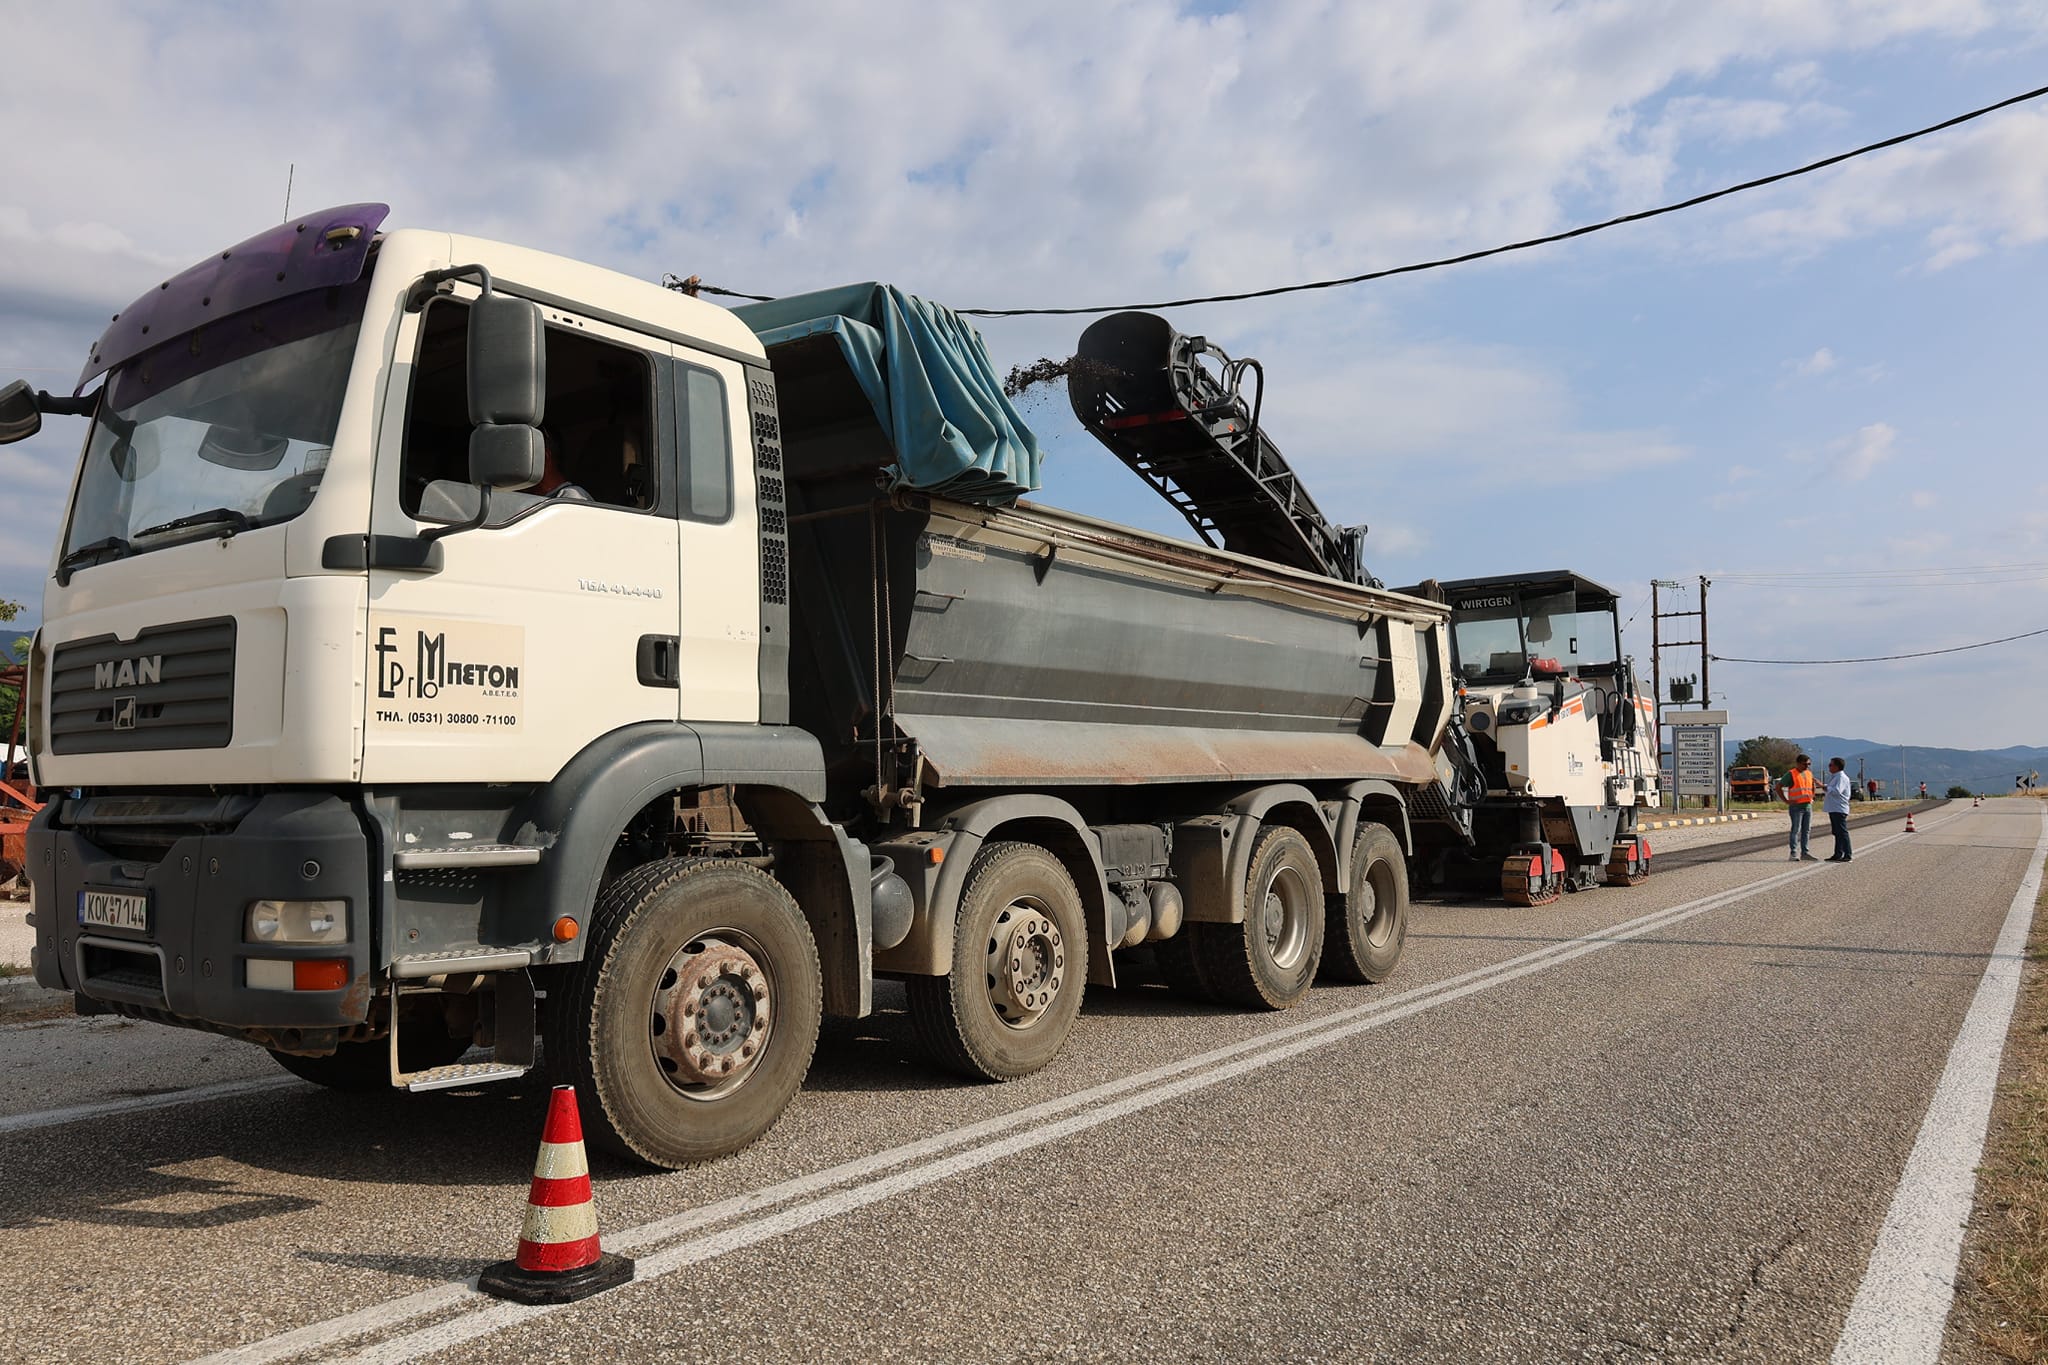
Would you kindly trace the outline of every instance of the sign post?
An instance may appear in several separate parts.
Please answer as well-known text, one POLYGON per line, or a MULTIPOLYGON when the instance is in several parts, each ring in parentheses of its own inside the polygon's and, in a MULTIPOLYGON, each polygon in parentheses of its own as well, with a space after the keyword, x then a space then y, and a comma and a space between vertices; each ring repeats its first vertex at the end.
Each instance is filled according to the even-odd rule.
POLYGON ((1664 717, 1672 729, 1677 797, 1700 796, 1708 799, 1715 810, 1724 809, 1723 754, 1723 731, 1727 721, 1727 712, 1719 710, 1667 711, 1664 717))

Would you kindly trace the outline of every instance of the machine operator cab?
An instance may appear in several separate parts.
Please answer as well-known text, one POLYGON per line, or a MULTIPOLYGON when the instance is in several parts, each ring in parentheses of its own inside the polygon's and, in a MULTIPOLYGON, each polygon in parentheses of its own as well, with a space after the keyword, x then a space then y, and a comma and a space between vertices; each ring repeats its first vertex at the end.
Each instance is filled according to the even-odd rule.
MULTIPOLYGON (((1597 732, 1597 766, 1607 776, 1635 777, 1648 729, 1647 699, 1639 696, 1630 663, 1621 655, 1616 593, 1572 571, 1459 580, 1441 584, 1452 609, 1452 652, 1463 720, 1487 772, 1490 790, 1526 791, 1546 778, 1531 768, 1528 740, 1541 729, 1590 727, 1597 732)), ((1564 770, 1549 780, 1566 782, 1594 776, 1596 755, 1573 746, 1564 770)))

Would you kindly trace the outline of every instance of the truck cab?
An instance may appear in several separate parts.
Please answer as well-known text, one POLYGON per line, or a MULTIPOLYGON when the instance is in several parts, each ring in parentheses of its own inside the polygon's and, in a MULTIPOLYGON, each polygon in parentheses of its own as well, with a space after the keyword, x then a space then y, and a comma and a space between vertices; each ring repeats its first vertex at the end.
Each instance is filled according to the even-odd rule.
POLYGON ((815 739, 786 725, 786 609, 763 584, 781 551, 761 515, 780 516, 779 490, 758 475, 757 429, 774 396, 758 340, 728 312, 657 286, 518 247, 425 230, 380 231, 384 205, 353 205, 300 219, 243 242, 145 294, 110 323, 78 380, 92 414, 46 592, 28 729, 39 781, 54 797, 28 837, 40 983, 75 992, 82 1007, 163 1018, 248 1037, 317 1072, 340 1051, 366 1077, 385 1062, 355 1043, 411 1035, 389 1058, 391 1075, 418 1088, 479 1078, 454 1063, 476 1037, 527 1035, 489 1065, 515 1073, 531 1063, 532 970, 580 957, 596 888, 633 823, 675 825, 667 788, 588 783, 592 768, 705 774, 793 810, 800 831, 832 848, 815 739), (578 841, 576 827, 617 819, 608 839, 578 841))

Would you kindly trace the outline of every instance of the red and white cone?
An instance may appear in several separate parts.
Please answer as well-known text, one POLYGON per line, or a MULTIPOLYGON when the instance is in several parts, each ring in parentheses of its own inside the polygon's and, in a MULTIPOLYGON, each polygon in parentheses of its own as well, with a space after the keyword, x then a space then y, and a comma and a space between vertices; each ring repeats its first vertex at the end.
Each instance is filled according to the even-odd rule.
POLYGON ((1909 812, 1906 818, 1904 833, 1911 834, 1916 832, 1913 815, 1909 812))
POLYGON ((635 1269, 631 1259, 602 1252, 574 1088, 563 1084, 552 1091, 515 1260, 493 1264, 479 1275, 478 1288, 494 1296, 528 1304, 573 1302, 632 1280, 635 1269))

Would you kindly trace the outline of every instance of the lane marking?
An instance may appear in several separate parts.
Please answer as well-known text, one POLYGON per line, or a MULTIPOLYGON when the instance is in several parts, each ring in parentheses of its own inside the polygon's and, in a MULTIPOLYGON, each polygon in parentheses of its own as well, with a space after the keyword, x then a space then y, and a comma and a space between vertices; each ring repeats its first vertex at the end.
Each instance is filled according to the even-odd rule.
MULTIPOLYGON (((1084 1097, 1138 1090, 1082 1112, 1032 1127, 739 1223, 639 1258, 637 1284, 924 1187, 1395 1022, 1640 937, 1808 877, 1825 875, 1825 863, 1807 864, 1406 992, 1399 996, 1291 1027, 974 1126, 982 1130, 1017 1127, 1023 1115, 1073 1107, 1084 1097), (1161 1077, 1194 1072, 1146 1089, 1161 1077), (1289 1034, 1293 1039, 1276 1048, 1272 1043, 1289 1034)), ((371 1362, 409 1361, 558 1311, 565 1305, 533 1307, 498 1302, 451 1283, 435 1296, 434 1311, 465 1299, 472 1310, 369 1345, 349 1360, 371 1362)), ((206 1361, 276 1360, 289 1352, 265 1349, 291 1338, 295 1349, 340 1343, 387 1325, 393 1302, 208 1357, 206 1361)), ((717 1205, 618 1233, 611 1241, 616 1249, 629 1250, 668 1238, 677 1232, 723 1220, 717 1205)), ((964 1139, 947 1133, 908 1147, 958 1147, 964 1139)), ((1870 842, 1871 853, 1907 840, 1903 832, 1870 842)), ((892 1164, 885 1153, 834 1169, 892 1164)), ((769 1189, 723 1202, 728 1208, 769 1195, 769 1189)), ((825 1172, 790 1185, 822 1181, 825 1172)))
POLYGON ((103 1101, 0 1117, 0 1134, 20 1132, 114 1115, 134 1113, 217 1099, 229 1098, 307 1084, 288 1074, 224 1082, 148 1095, 103 1101))
MULTIPOLYGON (((1307 1034, 1479 979, 1513 965, 1543 959, 1572 947, 1569 939, 1322 1017, 1284 1026, 1212 1050, 786 1180, 608 1235, 607 1244, 615 1251, 628 1252, 763 1210, 901 1165, 1061 1115, 1288 1038, 1307 1034)), ((204 1357, 194 1365, 253 1365, 285 1359, 302 1350, 366 1335, 441 1311, 464 1301, 477 1285, 473 1276, 466 1281, 450 1282, 204 1357)), ((1687 902, 1622 922, 1602 933, 1656 929, 1664 919, 1699 902, 1687 902)), ((1750 892, 1760 885, 1716 893, 1717 898, 1750 892)))
POLYGON ((2048 810, 2043 811, 2040 835, 1942 1073, 1895 1192, 1870 1261, 1832 1356, 1837 1365, 1865 1365, 1869 1362, 1933 1362, 1938 1359, 1956 1290, 1955 1281, 1966 1224, 1974 1205, 1976 1170, 1987 1134, 2003 1050, 2023 970, 2025 949, 2048 855, 2048 810))

